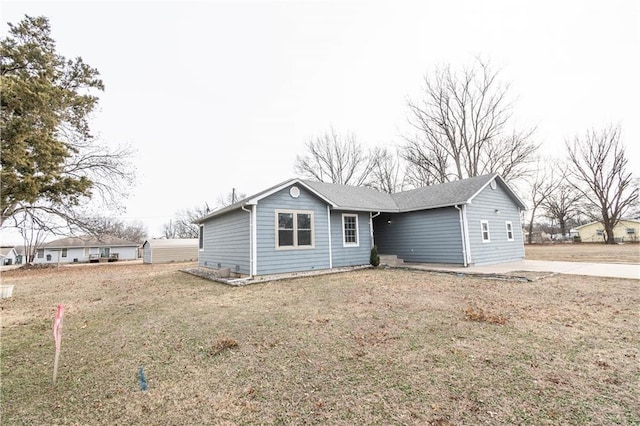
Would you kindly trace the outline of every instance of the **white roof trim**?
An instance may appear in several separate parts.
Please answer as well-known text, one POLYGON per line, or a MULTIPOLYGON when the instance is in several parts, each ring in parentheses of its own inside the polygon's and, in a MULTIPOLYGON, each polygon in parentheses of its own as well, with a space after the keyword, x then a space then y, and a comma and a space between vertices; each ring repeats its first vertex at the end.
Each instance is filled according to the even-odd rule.
POLYGON ((295 178, 285 182, 277 186, 266 192, 262 193, 255 197, 249 198, 245 204, 254 205, 258 204, 259 201, 280 191, 292 185, 297 184, 305 188, 305 189, 324 201, 332 207, 335 208, 336 206, 334 203, 316 191, 299 179, 295 178))

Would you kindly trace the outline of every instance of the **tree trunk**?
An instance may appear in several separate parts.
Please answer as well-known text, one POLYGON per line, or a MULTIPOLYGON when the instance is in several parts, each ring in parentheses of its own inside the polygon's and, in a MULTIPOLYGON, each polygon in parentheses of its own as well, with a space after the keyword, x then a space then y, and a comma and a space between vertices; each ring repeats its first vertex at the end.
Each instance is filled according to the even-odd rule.
POLYGON ((615 241, 613 227, 609 224, 611 223, 605 223, 605 231, 606 241, 604 241, 608 244, 615 244, 615 241))
POLYGON ((536 208, 535 207, 532 211, 531 215, 531 219, 529 223, 528 232, 528 244, 532 244, 533 223, 534 222, 535 212, 536 208))
POLYGON ((559 223, 561 234, 563 238, 563 240, 566 236, 566 224, 565 220, 561 219, 560 221, 559 219, 559 223))

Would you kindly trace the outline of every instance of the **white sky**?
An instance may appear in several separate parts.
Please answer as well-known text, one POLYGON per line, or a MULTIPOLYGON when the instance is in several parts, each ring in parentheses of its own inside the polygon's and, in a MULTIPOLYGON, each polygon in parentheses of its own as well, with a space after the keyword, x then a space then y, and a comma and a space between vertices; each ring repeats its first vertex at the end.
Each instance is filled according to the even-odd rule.
POLYGON ((99 71, 106 87, 93 121, 93 131, 107 144, 129 143, 137 149, 136 164, 138 183, 132 190, 123 219, 144 221, 152 236, 161 236, 161 227, 177 210, 214 202, 233 187, 248 195, 294 176, 293 167, 296 154, 304 154, 304 142, 334 126, 340 133, 353 132, 364 146, 400 144, 406 130, 406 99, 419 97, 424 75, 445 62, 458 69, 480 55, 502 70, 500 79, 510 84, 510 93, 515 99, 515 127, 537 126, 536 138, 549 156, 564 157, 563 141, 591 129, 619 123, 634 174, 640 177, 640 2, 636 1, 578 1, 332 1, 318 2, 286 1, 113 2, 1 1, 2 38, 7 34, 6 22, 18 23, 25 14, 48 16, 59 52, 68 57, 80 56, 99 71))

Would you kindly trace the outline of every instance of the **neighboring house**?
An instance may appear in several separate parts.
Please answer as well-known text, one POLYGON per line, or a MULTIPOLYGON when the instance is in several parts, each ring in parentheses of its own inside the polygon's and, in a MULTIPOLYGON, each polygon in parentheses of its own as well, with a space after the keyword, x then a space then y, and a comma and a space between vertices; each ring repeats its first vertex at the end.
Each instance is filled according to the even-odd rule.
POLYGON ((16 255, 16 259, 15 263, 17 264, 21 264, 26 262, 25 255, 25 250, 24 246, 17 246, 15 247, 16 255))
POLYGON ((322 183, 298 179, 291 179, 210 214, 194 222, 200 225, 199 250, 199 266, 214 268, 228 268, 237 274, 250 276, 325 269, 368 264, 372 246, 376 244, 381 254, 395 255, 408 262, 457 264, 465 266, 520 260, 525 257, 519 213, 526 207, 500 176, 492 174, 393 194, 384 193, 368 188, 322 183))
POLYGON ((47 243, 36 251, 33 263, 37 264, 46 263, 72 263, 127 260, 134 260, 138 258, 138 243, 107 236, 99 238, 86 236, 87 237, 73 237, 60 239, 47 243))
POLYGON ((5 246, 0 248, 0 265, 12 265, 17 263, 18 254, 13 246, 5 246))
MULTIPOLYGON (((629 219, 621 219, 614 229, 614 239, 618 242, 638 242, 640 235, 640 221, 629 219)), ((582 242, 605 242, 605 238, 604 225, 600 222, 594 222, 583 225, 576 228, 582 242)))
POLYGON ((143 263, 160 263, 175 262, 194 261, 198 259, 198 238, 194 239, 159 239, 147 240, 143 245, 143 263))

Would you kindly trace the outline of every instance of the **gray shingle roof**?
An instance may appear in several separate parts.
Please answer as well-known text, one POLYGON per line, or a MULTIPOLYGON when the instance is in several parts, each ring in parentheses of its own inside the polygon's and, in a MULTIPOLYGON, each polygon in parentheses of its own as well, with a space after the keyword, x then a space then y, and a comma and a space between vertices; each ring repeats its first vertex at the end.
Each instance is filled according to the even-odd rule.
POLYGON ((376 211, 395 212, 399 211, 397 205, 389 194, 365 187, 359 187, 303 180, 302 182, 331 201, 338 207, 345 210, 376 211))
POLYGON ((124 246, 131 247, 129 246, 138 247, 137 243, 110 236, 105 236, 98 238, 90 236, 84 236, 80 237, 72 237, 64 238, 52 241, 44 245, 45 248, 59 248, 82 247, 105 247, 124 246))
POLYGON ((370 188, 342 185, 297 179, 291 179, 274 186, 214 212, 200 219, 195 223, 201 223, 212 217, 238 209, 247 204, 252 204, 276 191, 297 183, 308 188, 317 195, 330 203, 334 209, 345 210, 382 212, 403 212, 453 206, 469 203, 484 187, 494 180, 507 192, 522 209, 527 208, 524 204, 499 175, 495 173, 416 189, 393 194, 384 193, 370 188))
POLYGON ((425 187, 394 194, 392 196, 400 211, 411 211, 444 207, 468 203, 471 199, 497 176, 496 174, 491 174, 425 187))

